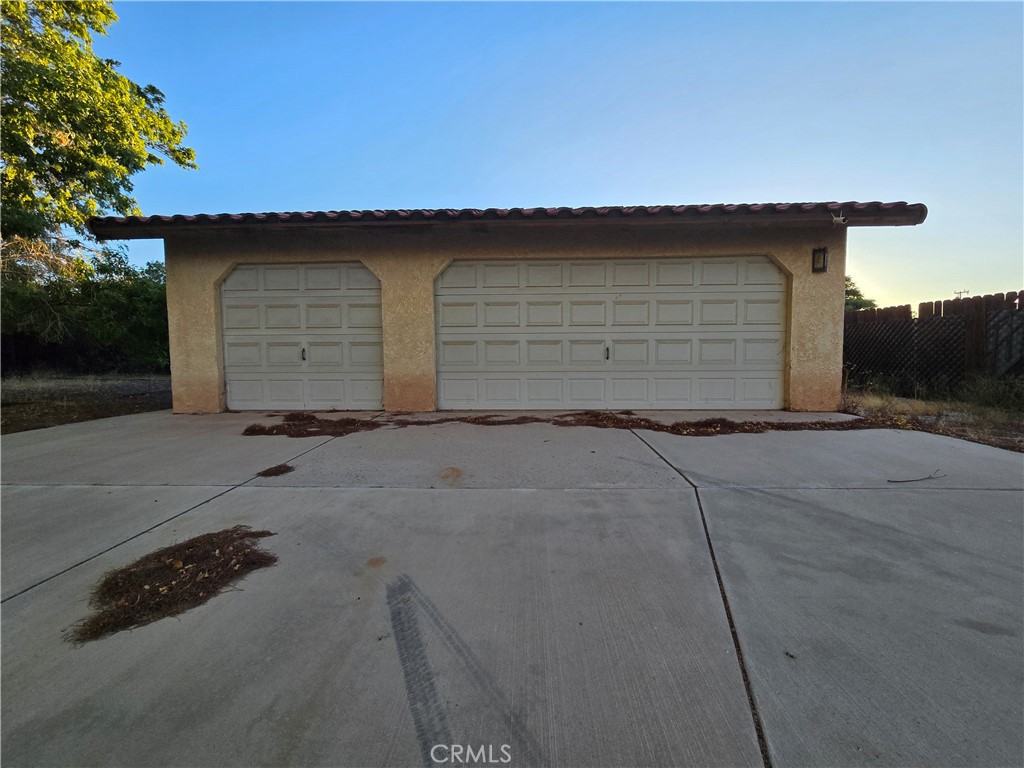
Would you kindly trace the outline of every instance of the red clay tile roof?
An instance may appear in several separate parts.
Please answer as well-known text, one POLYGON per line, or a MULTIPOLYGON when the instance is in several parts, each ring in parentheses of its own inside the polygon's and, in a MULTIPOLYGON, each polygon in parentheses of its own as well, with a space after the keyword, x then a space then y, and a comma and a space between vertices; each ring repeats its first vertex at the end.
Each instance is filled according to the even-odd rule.
POLYGON ((99 239, 131 239, 164 237, 174 231, 258 227, 270 225, 371 225, 377 223, 481 222, 500 221, 518 222, 563 220, 619 220, 635 222, 672 220, 681 222, 733 224, 743 223, 768 224, 837 225, 834 218, 842 214, 845 226, 888 226, 915 225, 924 221, 927 215, 926 205, 901 202, 819 202, 814 203, 723 204, 670 206, 633 206, 530 208, 362 210, 110 217, 92 217, 88 223, 89 228, 99 239))

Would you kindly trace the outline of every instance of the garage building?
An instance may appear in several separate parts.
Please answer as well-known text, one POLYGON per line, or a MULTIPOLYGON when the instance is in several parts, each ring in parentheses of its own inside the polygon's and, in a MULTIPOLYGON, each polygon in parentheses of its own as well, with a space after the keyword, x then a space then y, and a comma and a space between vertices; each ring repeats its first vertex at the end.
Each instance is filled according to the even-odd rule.
POLYGON ((747 409, 836 410, 840 397, 846 234, 848 227, 917 225, 928 215, 921 203, 827 203, 530 209, 396 210, 94 218, 88 226, 100 240, 163 238, 165 245, 174 412, 190 413, 274 409, 418 411, 492 409, 747 409))

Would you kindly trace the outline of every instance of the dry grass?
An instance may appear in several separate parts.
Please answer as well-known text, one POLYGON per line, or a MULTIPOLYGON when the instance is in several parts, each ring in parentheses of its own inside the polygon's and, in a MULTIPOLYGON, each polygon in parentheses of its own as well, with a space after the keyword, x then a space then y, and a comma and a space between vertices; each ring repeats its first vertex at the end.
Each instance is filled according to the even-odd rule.
POLYGON ((229 529, 202 535, 156 551, 124 567, 107 573, 91 592, 90 605, 97 611, 66 632, 65 638, 76 645, 121 631, 140 627, 166 617, 178 615, 210 600, 249 572, 277 563, 277 556, 256 546, 257 539, 274 535, 270 530, 252 531, 246 526, 236 526, 229 529))
POLYGON ((963 439, 1019 452, 1024 452, 1024 414, 1008 409, 948 400, 925 400, 875 393, 848 392, 844 398, 843 411, 871 420, 889 421, 898 425, 905 423, 905 427, 963 439))
POLYGON ((103 418, 172 408, 169 376, 29 376, 4 378, 0 386, 0 435, 103 418))

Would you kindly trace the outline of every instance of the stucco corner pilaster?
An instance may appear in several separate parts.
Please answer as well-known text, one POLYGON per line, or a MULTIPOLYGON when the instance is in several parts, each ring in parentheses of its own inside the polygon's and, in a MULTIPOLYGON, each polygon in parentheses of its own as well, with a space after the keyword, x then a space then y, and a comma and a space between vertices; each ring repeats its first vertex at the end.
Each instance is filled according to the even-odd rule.
POLYGON ((203 258, 187 243, 167 242, 166 253, 169 346, 172 372, 172 392, 173 412, 194 414, 222 412, 226 410, 219 294, 220 282, 227 270, 228 258, 203 258))
POLYGON ((381 280, 381 304, 383 348, 383 405, 385 410, 397 412, 436 411, 436 349, 434 307, 434 281, 452 260, 450 256, 434 253, 388 253, 362 256, 362 262, 381 280))

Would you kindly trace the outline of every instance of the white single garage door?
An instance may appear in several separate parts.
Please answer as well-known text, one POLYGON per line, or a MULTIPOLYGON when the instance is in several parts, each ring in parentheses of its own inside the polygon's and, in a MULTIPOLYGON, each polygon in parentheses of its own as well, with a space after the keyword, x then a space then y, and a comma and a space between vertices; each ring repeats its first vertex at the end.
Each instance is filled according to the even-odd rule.
POLYGON ((454 262, 436 282, 436 314, 438 326, 438 405, 445 409, 673 408, 780 408, 782 404, 787 280, 767 257, 659 258, 646 260, 510 261, 454 262))
POLYGON ((233 409, 378 409, 382 406, 383 378, 380 290, 379 280, 359 263, 323 263, 298 265, 249 265, 236 267, 221 287, 224 361, 228 408, 233 409))

